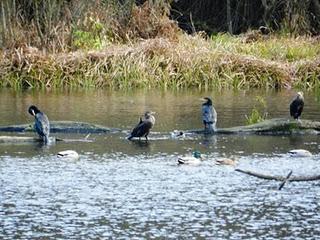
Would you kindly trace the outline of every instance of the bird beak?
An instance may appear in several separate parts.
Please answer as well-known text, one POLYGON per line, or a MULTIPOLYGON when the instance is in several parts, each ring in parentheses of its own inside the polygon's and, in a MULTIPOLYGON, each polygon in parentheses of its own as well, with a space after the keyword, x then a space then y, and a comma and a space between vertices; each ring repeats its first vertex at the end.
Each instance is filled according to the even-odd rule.
POLYGON ((200 98, 199 101, 203 102, 203 103, 207 101, 206 99, 202 98, 200 98))
POLYGON ((33 116, 35 116, 35 114, 34 110, 31 110, 33 116))

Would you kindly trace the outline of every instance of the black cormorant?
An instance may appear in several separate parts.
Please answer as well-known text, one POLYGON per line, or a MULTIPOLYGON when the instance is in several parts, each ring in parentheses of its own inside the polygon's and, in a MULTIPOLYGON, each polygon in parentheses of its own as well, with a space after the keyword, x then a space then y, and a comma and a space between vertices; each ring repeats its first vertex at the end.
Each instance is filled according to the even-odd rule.
POLYGON ((139 137, 139 141, 141 137, 145 137, 147 141, 148 139, 147 137, 149 133, 151 128, 154 126, 155 122, 155 117, 152 115, 155 113, 148 111, 144 113, 144 118, 143 120, 140 116, 140 120, 139 122, 129 135, 127 139, 130 140, 135 137, 139 137))
POLYGON ((213 132, 216 131, 217 114, 215 108, 213 107, 212 100, 208 97, 206 97, 202 99, 206 101, 202 104, 202 118, 205 130, 205 131, 209 132, 213 132))
POLYGON ((298 92, 296 97, 293 100, 290 105, 290 115, 295 119, 299 119, 300 116, 303 110, 304 105, 304 101, 303 92, 298 92))
POLYGON ((40 138, 42 138, 45 143, 47 143, 49 142, 50 124, 47 116, 36 107, 36 106, 33 105, 29 107, 28 111, 31 115, 35 117, 35 122, 34 127, 40 138))

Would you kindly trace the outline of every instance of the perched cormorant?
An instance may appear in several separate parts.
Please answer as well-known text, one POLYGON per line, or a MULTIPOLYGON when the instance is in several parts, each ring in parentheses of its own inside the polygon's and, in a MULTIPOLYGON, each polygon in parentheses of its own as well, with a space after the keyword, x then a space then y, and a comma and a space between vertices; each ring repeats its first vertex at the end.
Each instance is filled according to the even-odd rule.
POLYGON ((296 97, 293 100, 290 105, 290 114, 294 119, 298 119, 300 116, 303 110, 304 105, 304 101, 303 92, 298 92, 296 97))
POLYGON ((192 156, 188 156, 178 157, 178 163, 179 165, 182 164, 197 166, 197 165, 201 164, 202 158, 201 153, 198 151, 194 151, 192 154, 192 156))
POLYGON ((135 137, 139 137, 139 141, 141 137, 145 137, 147 141, 148 139, 147 137, 150 131, 150 129, 154 126, 155 122, 155 117, 153 116, 154 112, 147 111, 144 115, 144 119, 143 120, 140 116, 140 121, 132 131, 128 137, 127 139, 130 140, 135 137))
POLYGON ((49 142, 50 124, 47 116, 36 107, 36 106, 33 105, 29 107, 28 111, 31 115, 35 117, 35 122, 34 127, 40 138, 42 138, 45 143, 47 143, 49 142))
POLYGON ((212 100, 208 97, 206 97, 202 99, 206 101, 202 104, 202 117, 205 130, 205 131, 209 132, 213 132, 216 131, 217 114, 215 108, 213 107, 212 100))

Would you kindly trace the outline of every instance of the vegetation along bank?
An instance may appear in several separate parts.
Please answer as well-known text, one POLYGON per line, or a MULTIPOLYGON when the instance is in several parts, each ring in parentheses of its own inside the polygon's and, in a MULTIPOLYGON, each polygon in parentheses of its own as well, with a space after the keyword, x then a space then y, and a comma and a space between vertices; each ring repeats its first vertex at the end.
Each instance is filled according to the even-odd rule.
POLYGON ((287 88, 294 87, 305 89, 320 89, 320 37, 313 31, 295 32, 285 24, 276 31, 270 28, 270 32, 266 33, 259 31, 257 26, 254 30, 246 29, 245 33, 234 35, 224 33, 197 31, 187 34, 179 28, 178 23, 170 18, 171 5, 155 1, 136 5, 133 1, 128 1, 121 5, 112 1, 62 1, 58 3, 54 1, 30 1, 28 8, 18 1, 1 2, 2 19, 1 32, 0 86, 18 89, 31 88, 51 88, 74 87, 125 89, 134 88, 165 88, 176 89, 189 88, 212 89, 287 88), (18 12, 17 7, 24 9, 18 12))

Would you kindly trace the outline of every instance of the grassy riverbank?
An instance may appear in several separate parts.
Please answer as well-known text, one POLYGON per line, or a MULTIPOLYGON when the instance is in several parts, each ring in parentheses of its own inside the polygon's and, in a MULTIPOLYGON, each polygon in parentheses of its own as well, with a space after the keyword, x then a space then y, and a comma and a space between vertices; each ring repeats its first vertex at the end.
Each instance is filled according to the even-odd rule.
MULTIPOLYGON (((29 88, 43 89, 68 87, 125 89, 136 88, 161 88, 180 89, 184 88, 215 89, 281 88, 294 87, 305 89, 318 89, 320 84, 320 38, 296 37, 300 34, 311 34, 312 24, 305 28, 291 23, 287 26, 286 16, 279 20, 276 34, 271 28, 271 34, 263 35, 258 31, 250 31, 242 35, 235 36, 220 34, 209 37, 202 33, 192 36, 184 34, 176 22, 170 19, 171 5, 166 1, 147 1, 138 6, 132 1, 34 1, 26 2, 5 0, 6 4, 0 4, 0 11, 3 16, 0 21, 0 80, 0 86, 18 89, 29 88)), ((298 10, 302 7, 293 5, 292 8, 298 10)), ((205 6, 197 6, 201 9, 205 6)))
POLYGON ((287 37, 278 35, 262 36, 251 38, 250 34, 239 36, 232 36, 225 34, 217 35, 210 38, 204 38, 199 35, 193 37, 178 32, 175 38, 158 37, 132 43, 110 44, 98 50, 80 50, 64 53, 46 53, 31 47, 23 47, 1 52, 0 69, 0 86, 18 89, 27 88, 54 88, 71 87, 127 89, 132 88, 165 88, 176 89, 196 87, 202 89, 223 89, 278 88, 295 87, 305 89, 311 89, 320 88, 320 39, 308 37, 287 37))

